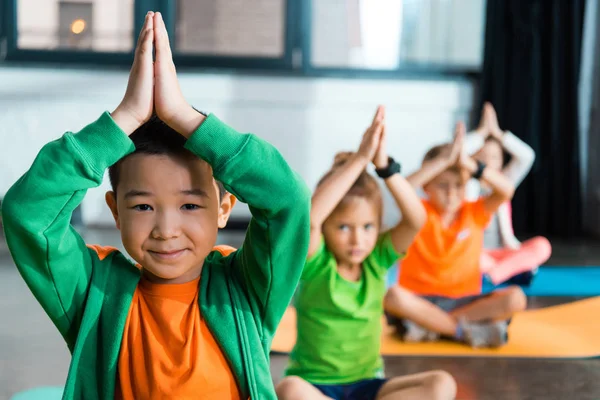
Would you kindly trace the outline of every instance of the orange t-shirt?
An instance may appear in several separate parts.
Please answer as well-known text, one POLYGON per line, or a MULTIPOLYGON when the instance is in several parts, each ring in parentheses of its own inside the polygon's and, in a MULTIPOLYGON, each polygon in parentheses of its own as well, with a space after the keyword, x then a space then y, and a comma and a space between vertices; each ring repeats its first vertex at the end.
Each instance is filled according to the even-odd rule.
POLYGON ((235 378, 224 355, 205 322, 201 317, 198 303, 199 279, 183 284, 154 284, 142 278, 134 294, 124 332, 122 346, 119 358, 116 398, 127 399, 154 399, 161 398, 184 399, 241 399, 235 378))
POLYGON ((483 198, 475 202, 465 202, 462 206, 455 221, 448 227, 444 227, 439 214, 428 201, 423 200, 427 215, 427 220, 409 248, 400 268, 399 285, 419 295, 429 295, 449 297, 453 298, 481 294, 481 275, 479 262, 483 244, 483 232, 492 216, 484 208, 483 198))

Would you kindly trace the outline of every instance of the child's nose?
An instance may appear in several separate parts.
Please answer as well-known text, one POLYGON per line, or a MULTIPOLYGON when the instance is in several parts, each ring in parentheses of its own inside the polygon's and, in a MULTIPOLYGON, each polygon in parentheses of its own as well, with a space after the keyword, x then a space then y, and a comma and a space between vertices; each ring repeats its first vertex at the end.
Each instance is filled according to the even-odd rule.
POLYGON ((156 239, 162 240, 166 240, 178 237, 181 232, 181 225, 178 216, 168 212, 164 212, 162 213, 158 213, 152 233, 152 237, 156 239))

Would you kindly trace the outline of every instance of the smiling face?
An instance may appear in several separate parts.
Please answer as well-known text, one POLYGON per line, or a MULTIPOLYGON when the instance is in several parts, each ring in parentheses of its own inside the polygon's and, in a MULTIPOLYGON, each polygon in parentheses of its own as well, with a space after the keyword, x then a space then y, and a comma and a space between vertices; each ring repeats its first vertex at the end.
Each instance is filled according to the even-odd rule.
POLYGON ((324 223, 322 229, 325 242, 328 248, 334 255, 339 264, 350 266, 361 264, 374 249, 378 238, 380 225, 380 208, 376 202, 365 197, 353 196, 348 198, 336 208, 324 223))
POLYGON ((115 192, 108 192, 106 196, 107 203, 110 207, 121 235, 124 247, 132 258, 141 265, 145 276, 151 281, 159 283, 181 283, 191 281, 199 276, 205 258, 211 251, 216 242, 218 229, 226 226, 235 198, 227 192, 220 198, 219 189, 212 175, 212 169, 207 163, 195 157, 141 154, 130 155, 119 164, 119 181, 115 192))

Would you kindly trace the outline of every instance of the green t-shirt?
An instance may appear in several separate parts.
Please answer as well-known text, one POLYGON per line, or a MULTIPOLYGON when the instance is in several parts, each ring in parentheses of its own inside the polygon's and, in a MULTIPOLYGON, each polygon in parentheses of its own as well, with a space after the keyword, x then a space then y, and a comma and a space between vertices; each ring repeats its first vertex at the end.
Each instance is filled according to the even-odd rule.
POLYGON ((362 264, 363 272, 359 282, 351 282, 341 277, 337 271, 337 261, 322 240, 319 248, 306 262, 295 299, 295 304, 297 311, 297 342, 290 356, 290 362, 285 375, 295 375, 315 384, 341 384, 383 376, 383 361, 380 355, 381 320, 383 313, 383 299, 386 289, 386 271, 402 256, 395 251, 388 232, 380 236, 373 251, 362 264))

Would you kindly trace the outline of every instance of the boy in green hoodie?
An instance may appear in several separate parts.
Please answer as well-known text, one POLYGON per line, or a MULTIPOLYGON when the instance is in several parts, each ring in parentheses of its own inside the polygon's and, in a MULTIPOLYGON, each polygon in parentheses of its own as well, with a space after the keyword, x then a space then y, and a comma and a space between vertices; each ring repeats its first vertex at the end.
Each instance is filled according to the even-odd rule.
POLYGON ((165 26, 160 13, 149 12, 140 35, 125 96, 119 106, 75 134, 69 133, 43 147, 29 171, 6 193, 2 213, 8 245, 19 271, 64 338, 73 354, 63 399, 144 399, 149 398, 276 399, 269 368, 269 352, 273 334, 292 296, 301 273, 308 246, 310 195, 304 183, 272 146, 251 134, 240 134, 214 117, 200 114, 186 102, 179 87, 165 26), (113 190, 105 196, 122 236, 123 245, 135 263, 115 249, 87 246, 68 221, 89 188, 99 186, 108 167, 113 190), (240 250, 214 248, 218 229, 225 226, 236 198, 248 203, 253 217, 240 250))

